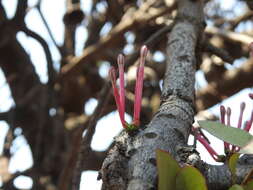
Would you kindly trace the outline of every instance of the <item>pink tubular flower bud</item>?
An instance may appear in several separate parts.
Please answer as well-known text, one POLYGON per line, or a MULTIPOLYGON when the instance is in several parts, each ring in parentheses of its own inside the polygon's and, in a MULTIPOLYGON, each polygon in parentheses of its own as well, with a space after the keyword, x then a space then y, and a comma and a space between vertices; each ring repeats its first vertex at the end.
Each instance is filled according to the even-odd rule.
MULTIPOLYGON (((245 130, 248 131, 251 129, 253 122, 253 110, 252 110, 250 119, 251 120, 247 121, 246 125, 245 130)), ((249 93, 249 96, 252 100, 253 98, 253 93, 249 93)))
POLYGON ((250 121, 246 121, 245 127, 244 130, 248 132, 249 132, 249 131, 251 127, 250 121))
POLYGON ((139 126, 140 118, 141 105, 142 97, 143 82, 144 76, 144 66, 146 57, 148 52, 148 49, 145 45, 141 47, 140 54, 140 59, 137 70, 137 76, 135 90, 135 96, 134 109, 133 124, 137 126, 139 126))
POLYGON ((125 84, 124 77, 124 57, 121 53, 118 57, 117 63, 118 63, 119 72, 120 84, 119 89, 120 89, 119 93, 120 99, 120 104, 122 112, 120 114, 122 119, 123 118, 124 120, 125 108, 125 91, 124 82, 125 84))
POLYGON ((109 71, 109 76, 112 84, 113 92, 116 104, 119 114, 121 122, 124 128, 126 125, 126 123, 124 118, 124 114, 125 110, 123 110, 124 106, 123 108, 120 100, 120 95, 118 91, 118 89, 116 85, 116 72, 114 67, 111 67, 109 71))
POLYGON ((219 156, 216 152, 210 145, 207 141, 208 140, 206 140, 199 134, 197 134, 196 137, 199 142, 204 146, 211 156, 215 161, 219 161, 219 156))
POLYGON ((252 110, 250 119, 251 120, 247 121, 246 125, 245 130, 248 131, 251 129, 253 122, 253 112, 252 110))
POLYGON ((241 128, 242 124, 243 112, 244 114, 245 107, 245 105, 246 107, 245 102, 242 102, 240 106, 240 115, 239 116, 238 123, 237 127, 240 128, 241 128))
MULTIPOLYGON (((227 110, 226 114, 227 112, 227 126, 230 126, 231 110, 230 106, 229 108, 228 106, 227 110)), ((229 143, 225 142, 224 143, 224 148, 225 152, 229 151, 230 150, 229 147, 230 146, 229 143)))
POLYGON ((232 112, 230 107, 228 107, 227 110, 227 125, 230 126, 231 126, 230 122, 231 114, 232 112))
POLYGON ((222 104, 220 107, 220 119, 222 124, 225 124, 225 118, 226 110, 224 106, 222 104))
POLYGON ((253 121, 253 112, 252 110, 250 121, 249 119, 249 124, 251 128, 253 121))
MULTIPOLYGON (((245 106, 245 102, 242 102, 240 106, 240 115, 239 116, 237 128, 241 129, 242 123, 243 115, 245 108, 246 104, 245 106)), ((238 151, 238 149, 234 144, 232 147, 232 152, 234 152, 238 151)))
POLYGON ((125 85, 124 72, 124 64, 125 60, 123 55, 121 54, 119 55, 117 60, 119 73, 119 91, 116 84, 116 72, 114 68, 115 67, 111 67, 109 71, 109 76, 111 80, 113 91, 114 96, 121 122, 124 128, 128 129, 126 130, 131 130, 135 129, 139 126, 140 122, 140 113, 141 109, 142 91, 143 87, 144 71, 144 67, 145 61, 148 51, 147 47, 145 46, 144 45, 141 49, 140 54, 140 61, 138 65, 137 72, 137 76, 135 90, 134 114, 133 118, 133 122, 132 124, 128 124, 125 120, 125 90, 124 83, 125 85))

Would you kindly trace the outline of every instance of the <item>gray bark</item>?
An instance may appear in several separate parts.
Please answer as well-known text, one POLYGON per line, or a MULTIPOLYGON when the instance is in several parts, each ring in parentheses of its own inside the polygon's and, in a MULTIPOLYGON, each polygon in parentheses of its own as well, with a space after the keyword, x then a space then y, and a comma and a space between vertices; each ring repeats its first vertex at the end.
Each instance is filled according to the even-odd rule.
MULTIPOLYGON (((195 94, 194 89, 196 65, 197 63, 196 52, 202 36, 204 25, 203 0, 178 0, 178 14, 175 20, 175 25, 169 36, 167 50, 167 66, 162 93, 161 105, 159 110, 148 125, 139 129, 138 131, 131 133, 124 131, 115 139, 115 145, 110 151, 102 166, 101 175, 103 182, 102 189, 117 190, 125 189, 132 190, 140 190, 157 189, 157 180, 156 157, 155 153, 156 149, 161 149, 169 152, 182 164, 186 162, 179 150, 187 146, 187 142, 190 130, 192 125, 195 112, 194 107, 195 94)), ((210 166, 202 162, 197 155, 194 165, 206 176, 208 185, 212 189, 226 189, 230 183, 230 174, 226 166, 210 166)))

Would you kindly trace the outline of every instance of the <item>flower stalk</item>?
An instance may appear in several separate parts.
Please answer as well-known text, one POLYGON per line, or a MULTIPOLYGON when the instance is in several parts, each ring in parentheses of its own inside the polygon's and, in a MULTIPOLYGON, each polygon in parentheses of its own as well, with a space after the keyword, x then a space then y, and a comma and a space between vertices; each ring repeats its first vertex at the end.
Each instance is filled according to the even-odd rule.
POLYGON ((120 119, 123 126, 124 128, 125 126, 124 111, 122 105, 120 101, 120 95, 118 91, 118 89, 116 85, 116 72, 114 67, 111 67, 109 71, 109 76, 111 80, 113 91, 114 96, 118 112, 119 112, 120 119))
MULTIPOLYGON (((231 109, 230 110, 230 115, 229 112, 228 114, 229 110, 226 111, 225 107, 222 105, 220 107, 220 122, 225 125, 225 116, 227 112, 227 116, 229 115, 230 116, 226 118, 230 118, 228 119, 227 120, 227 125, 230 125, 230 121, 231 109)), ((225 151, 229 149, 229 144, 226 142, 224 142, 224 151, 227 152, 225 151)))
POLYGON ((203 145, 214 160, 218 162, 219 160, 220 162, 220 157, 215 150, 211 147, 209 143, 201 134, 202 133, 197 132, 196 135, 196 139, 203 145))
MULTIPOLYGON (((195 136, 196 139, 203 145, 214 160, 218 162, 223 162, 226 160, 225 159, 224 155, 218 155, 216 151, 210 146, 210 142, 209 141, 202 133, 201 135, 201 131, 195 131, 195 129, 193 128, 195 136)), ((227 127, 231 127, 230 123, 231 115, 232 112, 230 107, 229 107, 226 109, 222 104, 220 107, 220 122, 227 127)), ((230 144, 224 141, 224 151, 227 156, 240 151, 240 147, 233 145, 230 144)), ((242 129, 242 126, 243 116, 246 106, 245 102, 242 102, 240 105, 240 111, 237 126, 237 128, 242 129)), ((250 119, 246 121, 243 130, 249 132, 252 126, 253 120, 253 112, 252 110, 250 119)), ((252 100, 253 98, 253 94, 249 94, 249 96, 252 100)))
POLYGON ((145 46, 144 45, 141 49, 140 54, 140 61, 137 68, 137 74, 136 72, 137 77, 136 81, 135 92, 134 111, 134 115, 133 124, 137 126, 139 126, 140 122, 139 123, 140 119, 141 106, 142 96, 143 87, 144 71, 144 67, 145 61, 148 51, 147 47, 145 46))
MULTIPOLYGON (((242 102, 240 105, 240 111, 237 126, 237 128, 245 130, 247 132, 249 132, 252 126, 253 120, 253 111, 252 111, 250 119, 247 121, 245 123, 244 127, 242 127, 243 116, 246 106, 245 102, 242 102)), ((231 145, 228 143, 224 142, 224 149, 226 154, 233 153, 240 151, 240 147, 234 146, 236 145, 231 145)), ((227 117, 227 126, 230 126, 231 110, 231 109, 229 106, 227 109, 223 106, 221 106, 220 109, 222 110, 226 110, 223 112, 225 112, 227 117)), ((221 113, 220 115, 221 119, 221 123, 224 124, 225 122, 225 120, 224 113, 223 114, 221 110, 221 113)), ((251 98, 251 94, 249 94, 249 96, 252 100, 253 98, 251 98)))

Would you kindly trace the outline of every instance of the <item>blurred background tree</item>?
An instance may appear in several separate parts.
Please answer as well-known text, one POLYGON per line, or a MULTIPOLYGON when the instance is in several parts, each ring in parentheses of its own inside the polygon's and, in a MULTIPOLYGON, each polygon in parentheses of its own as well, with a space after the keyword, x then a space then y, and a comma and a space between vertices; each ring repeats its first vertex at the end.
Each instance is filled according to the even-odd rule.
MULTIPOLYGON (((52 18, 47 18, 47 10, 42 9, 43 0, 39 0, 32 4, 27 0, 18 0, 12 17, 7 16, 4 0, 0 0, 0 66, 10 91, 13 104, 9 109, 0 113, 0 119, 8 123, 8 131, 4 139, 3 151, 0 157, 2 188, 6 190, 19 189, 13 182, 16 177, 23 175, 31 177, 33 181, 32 189, 41 190, 55 189, 64 190, 71 189, 72 177, 77 176, 74 180, 80 180, 81 171, 93 170, 98 172, 110 146, 105 151, 98 151, 91 148, 91 140, 94 135, 98 120, 113 112, 116 108, 107 76, 107 72, 110 65, 116 65, 117 55, 122 52, 127 55, 126 65, 128 69, 126 86, 127 90, 126 109, 127 113, 131 114, 133 109, 135 73, 140 47, 145 43, 150 49, 145 71, 144 95, 141 122, 146 125, 160 106, 161 86, 165 72, 166 58, 170 54, 166 51, 168 35, 177 13, 177 3, 172 0, 136 0, 97 0, 89 1, 90 7, 89 11, 83 11, 88 1, 72 0, 62 1, 60 6, 65 6, 65 12, 62 19, 64 26, 64 37, 61 43, 57 41, 57 34, 53 34, 54 26, 48 24, 52 18), (8 167, 13 154, 13 142, 21 135, 23 135, 31 150, 33 162, 32 166, 26 170, 9 173, 8 167), (46 62, 47 79, 43 80, 40 76, 36 64, 27 50, 16 36, 21 32, 35 40, 43 49, 46 62), (25 20, 30 11, 36 11, 49 35, 48 39, 44 38, 40 32, 32 30, 25 20), (92 99, 97 101, 96 108, 92 114, 83 107, 88 106, 92 99), (87 33, 87 40, 79 39, 78 31, 80 27, 85 29, 87 33), (55 54, 59 55, 59 60, 55 61, 55 54), (84 150, 88 151, 83 158, 84 150), (23 131, 17 134, 17 129, 23 131)), ((196 88, 196 113, 205 118, 210 117, 205 110, 219 103, 223 100, 245 89, 253 86, 253 60, 248 58, 248 44, 253 41, 252 19, 253 13, 250 1, 233 1, 229 9, 223 7, 223 1, 207 1, 205 10, 207 26, 200 46, 196 50, 198 65, 196 88)), ((113 120, 111 126, 104 126, 108 134, 113 126, 113 120)), ((58 7, 48 6, 47 9, 53 9, 57 13, 58 7)))

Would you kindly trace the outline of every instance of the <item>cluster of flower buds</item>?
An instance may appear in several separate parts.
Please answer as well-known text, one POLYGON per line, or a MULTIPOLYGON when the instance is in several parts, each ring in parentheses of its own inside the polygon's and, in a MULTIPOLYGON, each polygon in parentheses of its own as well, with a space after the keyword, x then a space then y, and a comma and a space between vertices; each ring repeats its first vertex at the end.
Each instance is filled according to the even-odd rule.
MULTIPOLYGON (((199 131, 196 131, 196 137, 199 142, 203 145, 215 161, 223 161, 223 157, 222 155, 218 155, 216 151, 211 147, 209 142, 207 138, 199 131)), ((253 123, 253 109, 252 111, 250 119, 246 121, 244 127, 242 127, 243 115, 246 106, 245 102, 242 102, 240 106, 240 112, 238 120, 237 128, 242 129, 248 132, 251 128, 253 123)), ((231 127, 230 120, 231 122, 231 114, 232 112, 230 107, 227 107, 227 110, 223 105, 221 106, 220 107, 220 122, 228 127, 231 127)), ((238 152, 240 149, 240 148, 234 145, 232 145, 226 142, 224 142, 224 150, 226 155, 229 154, 238 152)), ((253 101, 253 93, 250 93, 249 96, 253 101)))
MULTIPOLYGON (((197 140, 203 145, 215 161, 220 162, 220 161, 224 161, 224 156, 222 155, 218 155, 216 151, 210 146, 210 142, 200 130, 195 130, 193 129, 197 140)), ((245 102, 242 102, 240 106, 240 112, 238 121, 237 128, 243 128, 243 130, 247 131, 248 133, 251 128, 253 123, 253 109, 251 115, 251 116, 249 120, 244 123, 246 124, 242 127, 243 115, 246 106, 245 102)), ((232 112, 230 107, 225 108, 222 104, 222 106, 220 106, 220 122, 228 127, 231 127, 231 122, 230 124, 231 118, 231 114, 232 112), (225 122, 225 118, 227 118, 226 120, 225 122)), ((226 155, 240 151, 240 147, 238 147, 234 145, 232 145, 226 142, 224 142, 224 151, 226 155)), ((249 45, 250 56, 253 57, 253 43, 252 41, 249 45)), ((253 93, 250 93, 249 96, 253 101, 253 93)))
POLYGON ((132 124, 128 124, 125 120, 125 90, 124 83, 125 85, 124 76, 124 64, 125 60, 123 55, 121 54, 119 55, 117 60, 119 73, 119 89, 117 88, 116 81, 116 71, 114 67, 111 67, 109 71, 109 75, 111 80, 113 91, 114 96, 116 104, 119 114, 122 125, 125 129, 130 130, 136 129, 139 127, 140 123, 140 114, 141 110, 142 92, 143 87, 144 71, 144 67, 145 61, 148 51, 147 47, 145 45, 141 47, 140 54, 140 60, 137 68, 136 79, 135 94, 134 107, 134 111, 133 120, 132 124))
MULTIPOLYGON (((220 109, 221 119, 221 123, 228 126, 231 126, 230 122, 231 114, 231 109, 229 106, 227 109, 223 106, 221 106, 220 109), (227 121, 225 124, 225 116, 227 116, 227 121)), ((240 112, 237 127, 241 129, 242 127, 243 114, 246 106, 245 102, 242 102, 240 106, 240 112)), ((224 149, 226 153, 231 152, 237 152, 241 149, 240 148, 233 145, 227 144, 229 143, 224 142, 224 149)), ((251 116, 250 120, 246 121, 244 126, 243 129, 248 132, 249 132, 250 129, 252 125, 253 119, 253 110, 251 116)), ((253 99, 253 94, 249 94, 249 97, 253 99)))

